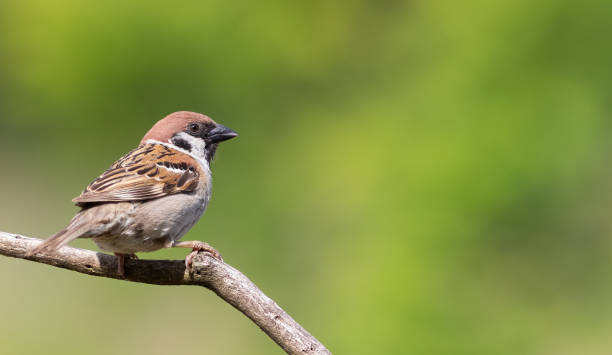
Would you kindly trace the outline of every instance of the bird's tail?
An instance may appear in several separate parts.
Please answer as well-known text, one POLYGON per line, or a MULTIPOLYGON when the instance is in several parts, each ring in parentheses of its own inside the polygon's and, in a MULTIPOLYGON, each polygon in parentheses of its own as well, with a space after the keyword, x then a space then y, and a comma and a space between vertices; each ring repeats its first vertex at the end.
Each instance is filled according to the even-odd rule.
POLYGON ((31 256, 44 251, 53 251, 58 249, 87 232, 86 224, 81 222, 79 217, 80 213, 74 217, 69 225, 64 229, 53 235, 38 245, 27 252, 25 256, 31 256))

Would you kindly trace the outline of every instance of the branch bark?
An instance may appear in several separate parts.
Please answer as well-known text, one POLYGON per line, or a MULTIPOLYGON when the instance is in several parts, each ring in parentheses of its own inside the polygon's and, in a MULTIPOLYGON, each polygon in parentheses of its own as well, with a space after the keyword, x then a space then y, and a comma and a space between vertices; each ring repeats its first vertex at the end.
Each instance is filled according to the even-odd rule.
POLYGON ((128 281, 161 285, 192 285, 206 287, 244 314, 256 324, 274 341, 289 354, 332 354, 327 349, 243 274, 231 266, 214 258, 209 253, 200 253, 194 259, 191 273, 187 272, 183 260, 126 260, 125 267, 126 274, 124 279, 117 272, 118 257, 110 255, 66 246, 54 252, 44 253, 27 257, 25 255, 27 251, 39 244, 41 240, 4 232, 0 232, 0 254, 10 257, 25 259, 71 270, 93 276, 98 276, 128 281))

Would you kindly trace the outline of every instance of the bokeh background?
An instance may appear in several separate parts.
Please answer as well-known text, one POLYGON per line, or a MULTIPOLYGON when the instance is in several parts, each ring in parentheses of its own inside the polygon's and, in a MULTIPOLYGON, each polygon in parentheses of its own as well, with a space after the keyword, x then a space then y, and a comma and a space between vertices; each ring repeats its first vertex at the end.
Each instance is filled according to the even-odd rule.
MULTIPOLYGON (((336 354, 608 354, 612 352, 612 145, 612 90, 611 3, 602 1, 350 1, 266 2, 35 1, 2 0, 0 10, 0 230, 45 238, 63 227, 77 210, 69 201, 119 156, 132 149, 155 121, 176 110, 200 111, 241 133, 239 138, 221 145, 213 167, 215 192, 207 213, 185 238, 207 240, 336 354)), ((0 352, 4 354, 281 354, 281 350, 250 321, 208 291, 195 288, 150 286, 90 277, 29 262, 0 257, 0 352)), ((184 258, 187 250, 168 250, 139 255, 143 258, 184 258)), ((78 240, 72 245, 95 249, 92 241, 78 240)))

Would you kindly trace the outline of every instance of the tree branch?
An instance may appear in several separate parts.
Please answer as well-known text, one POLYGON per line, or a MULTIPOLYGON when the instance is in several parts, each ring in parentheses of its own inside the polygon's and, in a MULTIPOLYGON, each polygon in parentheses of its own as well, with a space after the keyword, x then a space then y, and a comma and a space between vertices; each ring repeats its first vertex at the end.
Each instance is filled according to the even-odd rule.
POLYGON ((110 255, 66 246, 54 252, 47 252, 27 257, 25 255, 27 251, 39 244, 41 240, 8 233, 0 232, 0 254, 10 257, 25 259, 71 270, 89 275, 157 285, 189 285, 202 286, 209 289, 244 314, 256 324, 285 351, 289 354, 332 354, 318 340, 311 335, 242 273, 229 265, 214 258, 209 253, 200 253, 194 259, 191 273, 187 272, 183 260, 126 260, 125 267, 126 275, 123 279, 117 272, 118 257, 110 255))

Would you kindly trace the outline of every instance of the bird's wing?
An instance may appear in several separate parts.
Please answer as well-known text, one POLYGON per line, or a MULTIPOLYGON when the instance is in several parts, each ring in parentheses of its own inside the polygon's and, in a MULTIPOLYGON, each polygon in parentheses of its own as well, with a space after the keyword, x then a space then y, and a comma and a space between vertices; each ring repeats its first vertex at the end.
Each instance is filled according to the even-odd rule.
POLYGON ((189 155, 161 144, 150 143, 141 145, 124 156, 116 162, 104 173, 88 185, 81 195, 72 200, 80 207, 90 203, 103 202, 134 201, 146 200, 178 193, 191 192, 198 186, 199 176, 203 173, 197 161, 189 155))

